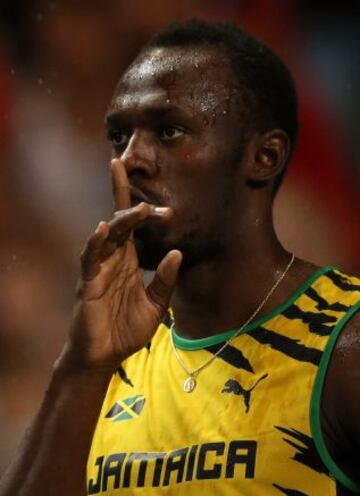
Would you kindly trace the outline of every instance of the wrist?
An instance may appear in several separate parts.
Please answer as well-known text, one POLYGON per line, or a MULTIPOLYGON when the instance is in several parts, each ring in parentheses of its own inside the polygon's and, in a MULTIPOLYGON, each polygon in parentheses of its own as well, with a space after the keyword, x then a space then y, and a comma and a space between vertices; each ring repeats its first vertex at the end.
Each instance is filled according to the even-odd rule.
POLYGON ((60 355, 53 365, 53 372, 55 376, 60 377, 68 376, 69 377, 77 377, 86 376, 90 378, 93 377, 95 378, 109 380, 121 362, 121 359, 116 363, 97 362, 95 363, 85 360, 82 354, 75 351, 67 344, 63 349, 60 355))

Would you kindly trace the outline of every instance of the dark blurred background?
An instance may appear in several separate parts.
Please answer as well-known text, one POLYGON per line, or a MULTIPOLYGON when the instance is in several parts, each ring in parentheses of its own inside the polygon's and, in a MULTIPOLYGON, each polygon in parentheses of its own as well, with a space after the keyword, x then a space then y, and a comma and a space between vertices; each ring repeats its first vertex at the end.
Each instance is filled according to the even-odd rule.
POLYGON ((275 216, 278 233, 284 244, 298 255, 322 265, 334 265, 360 275, 360 204, 359 199, 360 177, 360 8, 360 2, 280 0, 83 0, 0 0, 0 234, 0 419, 2 428, 0 438, 0 473, 37 407, 53 364, 67 332, 78 268, 78 257, 85 239, 101 219, 110 217, 111 195, 108 170, 110 151, 103 128, 103 116, 116 82, 124 68, 151 34, 166 23, 194 16, 217 20, 230 19, 270 44, 288 63, 297 82, 301 108, 301 134, 297 152, 285 183, 276 200, 275 216))

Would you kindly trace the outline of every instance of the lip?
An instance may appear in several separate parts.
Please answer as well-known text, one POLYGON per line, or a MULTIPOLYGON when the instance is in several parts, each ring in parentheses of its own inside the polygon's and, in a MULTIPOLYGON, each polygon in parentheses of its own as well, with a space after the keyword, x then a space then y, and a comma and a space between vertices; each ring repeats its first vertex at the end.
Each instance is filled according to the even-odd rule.
POLYGON ((153 196, 148 193, 143 193, 142 189, 135 187, 137 186, 130 185, 130 197, 132 206, 135 206, 142 202, 145 202, 150 204, 151 205, 156 205, 161 206, 158 200, 156 200, 153 196))
POLYGON ((133 186, 130 186, 130 193, 131 201, 132 205, 136 205, 142 202, 146 202, 147 203, 152 204, 152 201, 139 189, 133 186))

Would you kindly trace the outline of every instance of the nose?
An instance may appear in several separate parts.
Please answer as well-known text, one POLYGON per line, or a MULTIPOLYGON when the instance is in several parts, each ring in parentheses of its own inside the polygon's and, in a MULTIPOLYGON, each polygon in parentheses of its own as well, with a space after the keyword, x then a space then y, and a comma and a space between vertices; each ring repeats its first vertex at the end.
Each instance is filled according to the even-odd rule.
POLYGON ((131 136, 127 145, 127 146, 122 155, 122 159, 129 177, 136 175, 146 176, 150 177, 155 175, 157 171, 156 158, 156 147, 152 136, 145 130, 135 130, 131 136))

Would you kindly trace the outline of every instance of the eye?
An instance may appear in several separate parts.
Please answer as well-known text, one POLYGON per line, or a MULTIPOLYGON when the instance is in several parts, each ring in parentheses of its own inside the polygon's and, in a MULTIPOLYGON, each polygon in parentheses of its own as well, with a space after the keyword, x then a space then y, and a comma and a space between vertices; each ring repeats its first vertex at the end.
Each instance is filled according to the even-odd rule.
POLYGON ((129 140, 129 135, 123 131, 119 130, 108 131, 108 139, 113 143, 111 144, 115 147, 122 147, 126 146, 129 140))
POLYGON ((161 139, 166 140, 170 140, 175 139, 181 136, 185 133, 185 131, 182 127, 173 125, 168 125, 170 126, 165 126, 161 129, 160 133, 161 139))

